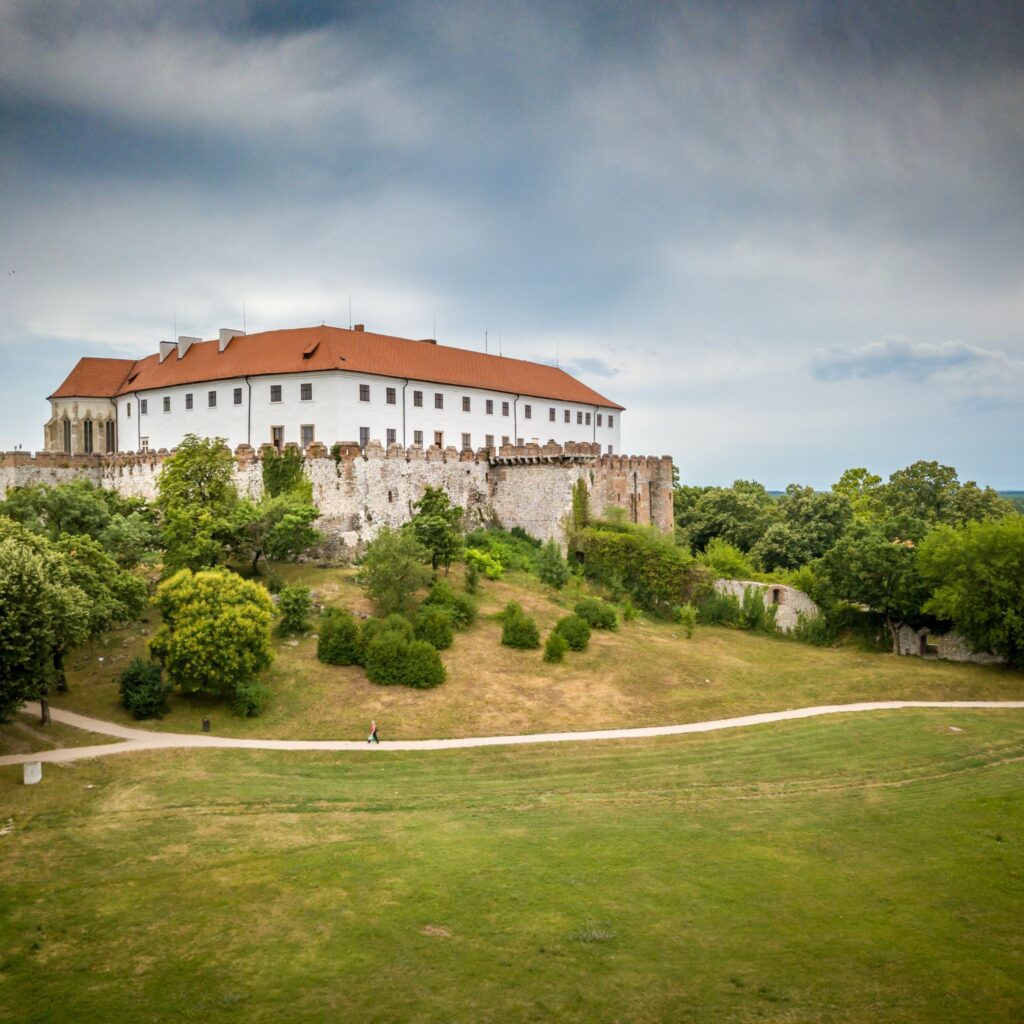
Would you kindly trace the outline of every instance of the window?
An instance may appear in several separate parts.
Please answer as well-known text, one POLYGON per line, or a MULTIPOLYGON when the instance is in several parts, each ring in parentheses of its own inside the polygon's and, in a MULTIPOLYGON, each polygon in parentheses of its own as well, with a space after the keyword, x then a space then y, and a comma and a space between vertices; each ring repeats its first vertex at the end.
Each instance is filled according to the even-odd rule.
POLYGON ((596 414, 596 425, 600 428, 603 424, 602 422, 603 418, 601 413, 596 414))
POLYGON ((614 417, 610 414, 609 413, 608 420, 608 427, 611 428, 614 426, 614 417))
POLYGON ((583 421, 583 415, 582 411, 577 410, 577 417, 576 421, 578 425, 582 425, 583 421))
POLYGON ((367 384, 359 384, 359 400, 362 402, 370 402, 370 386, 367 384))
POLYGON ((132 408, 130 400, 126 405, 126 410, 127 418, 131 418, 132 412, 132 408))
POLYGON ((386 390, 386 404, 395 405, 396 404, 396 388, 392 387, 388 387, 386 390))
POLYGON ((505 435, 502 438, 502 446, 508 446, 510 442, 509 436, 505 435))
POLYGON ((487 399, 485 404, 485 408, 486 414, 491 415, 494 411, 494 403, 492 399, 487 399))
POLYGON ((237 387, 233 389, 233 403, 236 405, 242 405, 242 388, 237 387))
POLYGON ((610 444, 607 447, 607 454, 611 455, 614 454, 614 446, 610 444))
POLYGON ((149 437, 140 437, 140 451, 147 452, 149 451, 149 437))
POLYGON ((439 431, 434 431, 434 446, 440 448, 444 448, 444 437, 443 432, 439 431))
POLYGON ((571 419, 571 415, 570 410, 566 409, 564 412, 564 423, 570 423, 571 419))
POLYGON ((208 408, 215 408, 217 405, 217 392, 212 390, 208 392, 208 408))
POLYGON ((192 393, 186 393, 185 398, 185 406, 186 410, 193 410, 193 399, 194 397, 192 393))
POLYGON ((467 433, 462 433, 462 450, 471 449, 472 445, 471 440, 471 434, 467 433))
POLYGON ((423 441, 423 434, 422 430, 415 430, 413 433, 413 441, 414 445, 418 445, 422 447, 423 441))
POLYGON ((585 415, 585 421, 586 425, 591 425, 591 414, 592 413, 588 412, 585 415))
POLYGON ((387 443, 389 446, 393 444, 397 443, 396 429, 392 428, 388 428, 386 432, 387 443))
POLYGON ((66 418, 62 422, 63 434, 63 450, 67 453, 71 454, 71 440, 72 436, 71 429, 71 422, 66 418))
POLYGON ((506 401, 502 401, 502 416, 508 416, 510 412, 510 403, 506 401))
POLYGON ((444 397, 443 393, 434 393, 434 409, 444 409, 444 397))
POLYGON ((365 449, 369 443, 370 437, 370 427, 359 427, 359 443, 361 448, 365 449))
POLYGON ((549 407, 549 421, 554 422, 556 419, 556 409, 553 407, 549 407))
POLYGON ((313 396, 312 393, 312 383, 300 383, 300 401, 311 401, 313 396))
POLYGON ((524 446, 524 438, 518 436, 517 441, 517 446, 521 447, 524 446))
POLYGON ((270 385, 270 401, 273 403, 280 403, 282 400, 282 389, 281 385, 270 385))
POLYGON ((271 441, 274 447, 279 451, 284 447, 284 427, 280 425, 271 427, 271 441))
POLYGON ((106 423, 105 431, 106 451, 109 453, 116 452, 115 423, 111 420, 106 423))
POLYGON ((414 407, 423 407, 423 392, 418 390, 414 390, 413 395, 413 403, 414 407))
POLYGON ((471 412, 471 400, 470 396, 462 396, 462 411, 467 412, 471 412))
POLYGON ((163 412, 167 413, 171 412, 171 400, 169 396, 164 396, 162 399, 162 404, 163 412))
POLYGON ((524 406, 524 419, 532 419, 532 407, 529 403, 524 406))
POLYGON ((489 434, 485 436, 485 447, 490 448, 494 447, 494 435, 489 434))
POLYGON ((85 419, 83 426, 83 449, 85 453, 93 453, 93 422, 89 419, 85 419))
POLYGON ((303 450, 307 449, 314 443, 315 435, 314 425, 307 425, 300 426, 301 446, 303 450))
POLYGON ((140 399, 140 414, 144 415, 148 414, 148 399, 140 399))

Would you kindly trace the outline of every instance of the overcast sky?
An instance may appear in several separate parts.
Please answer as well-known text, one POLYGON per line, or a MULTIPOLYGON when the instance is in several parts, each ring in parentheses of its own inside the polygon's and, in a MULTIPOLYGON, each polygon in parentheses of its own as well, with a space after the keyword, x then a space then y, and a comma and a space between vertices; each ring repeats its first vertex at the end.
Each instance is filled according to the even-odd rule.
POLYGON ((147 355, 174 332, 211 337, 224 325, 255 330, 350 321, 373 331, 421 338, 435 333, 441 343, 490 351, 561 364, 628 409, 621 423, 627 452, 674 455, 685 482, 726 483, 738 477, 829 486, 846 467, 864 465, 884 475, 919 458, 938 459, 981 483, 1024 488, 1024 4, 957 3, 517 3, 214 3, 0 2, 0 448, 40 448, 49 394, 82 355, 147 355))

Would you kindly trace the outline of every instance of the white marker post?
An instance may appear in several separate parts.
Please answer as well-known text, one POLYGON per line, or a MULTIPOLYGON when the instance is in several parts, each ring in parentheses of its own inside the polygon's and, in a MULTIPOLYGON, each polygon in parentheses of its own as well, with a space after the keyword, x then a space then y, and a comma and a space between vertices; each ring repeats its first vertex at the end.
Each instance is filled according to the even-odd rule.
POLYGON ((38 761, 34 762, 27 762, 24 764, 23 781, 25 785, 33 785, 39 783, 42 778, 42 763, 38 761))

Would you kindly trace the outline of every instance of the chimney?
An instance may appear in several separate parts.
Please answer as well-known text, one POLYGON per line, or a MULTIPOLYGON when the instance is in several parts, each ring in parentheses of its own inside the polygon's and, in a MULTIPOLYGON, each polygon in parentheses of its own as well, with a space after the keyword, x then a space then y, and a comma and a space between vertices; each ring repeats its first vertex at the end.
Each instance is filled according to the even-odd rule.
POLYGON ((245 332, 235 329, 220 328, 219 333, 219 353, 223 353, 226 349, 233 338, 244 336, 245 332))
POLYGON ((184 357, 191 345, 201 341, 202 339, 198 337, 183 336, 179 336, 177 345, 178 351, 178 358, 179 360, 184 357))
POLYGON ((357 332, 364 332, 365 328, 365 324, 354 324, 353 330, 357 332))
POLYGON ((161 363, 175 350, 176 346, 174 342, 162 340, 159 344, 159 362, 161 363))

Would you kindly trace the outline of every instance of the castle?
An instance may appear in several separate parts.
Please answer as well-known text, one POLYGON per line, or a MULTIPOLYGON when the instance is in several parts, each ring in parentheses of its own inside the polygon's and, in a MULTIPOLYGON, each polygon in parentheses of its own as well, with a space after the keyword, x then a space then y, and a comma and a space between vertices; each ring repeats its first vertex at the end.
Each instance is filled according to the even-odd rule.
POLYGON ((573 486, 583 480, 595 515, 621 508, 631 522, 673 530, 672 458, 622 456, 620 450, 622 408, 557 367, 368 332, 360 324, 351 330, 323 326, 250 335, 225 328, 214 341, 182 337, 141 360, 82 358, 51 398, 51 416, 44 429, 44 452, 0 454, 0 499, 13 487, 83 478, 124 494, 153 499, 162 460, 186 434, 224 437, 235 454, 235 483, 240 494, 256 499, 262 495, 261 449, 295 447, 302 453, 325 535, 350 548, 372 539, 383 526, 402 526, 427 486, 442 487, 473 522, 518 526, 541 539, 564 540, 562 524, 571 510, 573 486))

